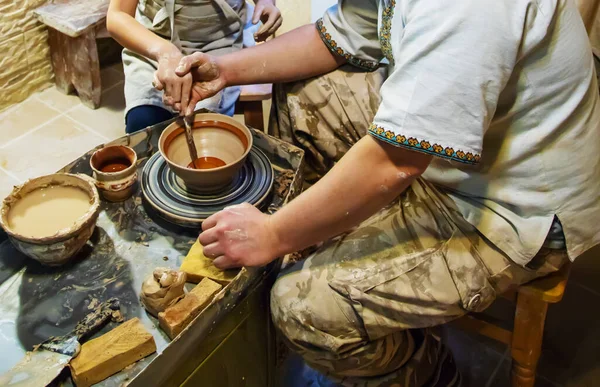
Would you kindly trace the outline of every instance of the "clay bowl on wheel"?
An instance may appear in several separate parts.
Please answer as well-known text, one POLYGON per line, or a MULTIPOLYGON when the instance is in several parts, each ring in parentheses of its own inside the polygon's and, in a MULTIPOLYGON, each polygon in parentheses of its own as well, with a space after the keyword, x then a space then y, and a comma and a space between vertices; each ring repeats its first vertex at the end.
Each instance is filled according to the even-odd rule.
POLYGON ((196 114, 192 133, 199 158, 196 163, 196 168, 191 168, 192 164, 182 122, 177 121, 168 126, 163 132, 159 140, 159 150, 169 167, 183 182, 190 191, 203 192, 215 192, 230 183, 235 175, 242 166, 253 145, 253 139, 251 131, 244 125, 239 123, 229 116, 211 113, 196 114))
POLYGON ((13 189, 12 193, 4 199, 0 212, 0 226, 5 230, 14 246, 24 254, 46 265, 59 266, 69 261, 87 242, 94 231, 100 208, 99 194, 92 179, 84 175, 64 174, 54 174, 33 179, 13 189))

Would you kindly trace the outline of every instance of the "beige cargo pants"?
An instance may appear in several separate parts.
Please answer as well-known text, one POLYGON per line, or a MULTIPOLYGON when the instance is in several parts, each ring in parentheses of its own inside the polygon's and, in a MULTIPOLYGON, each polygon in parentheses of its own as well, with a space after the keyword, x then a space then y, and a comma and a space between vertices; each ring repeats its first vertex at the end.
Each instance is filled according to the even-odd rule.
MULTIPOLYGON (((344 385, 355 386, 430 386, 437 372, 442 345, 432 328, 468 313, 482 311, 492 303, 497 295, 512 287, 559 269, 567 260, 565 251, 543 249, 529 268, 518 266, 481 235, 460 214, 451 199, 432 184, 419 179, 394 201, 356 228, 326 243, 307 258, 285 269, 273 288, 271 301, 273 320, 291 348, 299 353, 309 365, 344 385)), ((365 135, 379 104, 378 90, 385 77, 385 69, 366 73, 344 67, 320 78, 279 86, 274 101, 276 114, 270 132, 305 149, 313 180, 322 175, 358 140, 365 135)))

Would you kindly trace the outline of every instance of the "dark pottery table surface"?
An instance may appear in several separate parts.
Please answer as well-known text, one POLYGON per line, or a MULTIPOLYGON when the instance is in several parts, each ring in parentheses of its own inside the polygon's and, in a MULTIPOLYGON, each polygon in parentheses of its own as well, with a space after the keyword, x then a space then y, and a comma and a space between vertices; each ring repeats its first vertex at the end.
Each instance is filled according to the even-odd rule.
MULTIPOLYGON (((185 353, 185 348, 201 344, 210 334, 216 324, 225 317, 266 274, 269 268, 244 270, 196 320, 177 338, 171 342, 158 326, 158 321, 146 313, 138 299, 143 280, 158 266, 178 268, 197 237, 199 230, 181 228, 163 221, 144 203, 138 183, 133 197, 121 203, 103 202, 96 229, 90 241, 71 263, 57 268, 44 266, 16 251, 4 232, 0 229, 0 373, 10 369, 35 345, 50 337, 66 334, 97 304, 112 297, 119 298, 125 319, 138 317, 155 338, 158 352, 98 384, 104 386, 119 386, 126 382, 130 385, 153 385, 169 378, 169 369, 177 364, 178 356, 185 353)), ((273 165, 275 176, 273 191, 264 210, 272 213, 298 194, 302 187, 303 151, 261 132, 254 131, 254 144, 267 155, 273 165)), ((129 136, 125 136, 106 145, 118 144, 131 146, 138 154, 138 176, 149 157, 158 151, 158 137, 169 121, 129 136)), ((88 161, 95 149, 90 151, 64 168, 60 172, 80 173, 92 176, 88 161)), ((95 336, 102 334, 115 327, 115 323, 111 323, 95 336)), ((70 379, 65 375, 63 384, 70 385, 70 379)))

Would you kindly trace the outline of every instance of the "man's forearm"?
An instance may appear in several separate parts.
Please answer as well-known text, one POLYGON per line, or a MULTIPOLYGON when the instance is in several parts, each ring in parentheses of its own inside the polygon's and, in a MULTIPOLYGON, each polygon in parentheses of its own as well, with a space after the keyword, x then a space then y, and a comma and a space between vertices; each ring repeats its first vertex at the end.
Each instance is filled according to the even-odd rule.
POLYGON ((288 82, 308 78, 329 72, 335 69, 346 61, 342 58, 332 53, 322 41, 316 28, 312 25, 306 25, 282 35, 266 43, 217 58, 220 67, 224 73, 224 77, 228 86, 251 84, 288 82))
POLYGON ((297 251, 339 234, 359 224, 388 204, 409 186, 414 179, 422 174, 431 160, 431 156, 420 153, 397 148, 367 136, 354 145, 334 168, 316 184, 271 217, 271 227, 276 233, 280 250, 276 252, 281 255, 297 251))

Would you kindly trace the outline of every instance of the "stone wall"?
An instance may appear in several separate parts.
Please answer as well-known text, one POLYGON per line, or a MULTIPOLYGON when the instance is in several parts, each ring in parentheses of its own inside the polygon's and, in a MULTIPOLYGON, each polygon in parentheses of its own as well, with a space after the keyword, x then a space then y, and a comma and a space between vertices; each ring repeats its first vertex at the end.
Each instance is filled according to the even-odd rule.
POLYGON ((0 110, 23 100, 34 92, 47 85, 52 79, 52 71, 47 40, 47 33, 45 27, 28 12, 45 3, 47 0, 0 0, 0 110))

